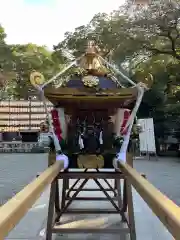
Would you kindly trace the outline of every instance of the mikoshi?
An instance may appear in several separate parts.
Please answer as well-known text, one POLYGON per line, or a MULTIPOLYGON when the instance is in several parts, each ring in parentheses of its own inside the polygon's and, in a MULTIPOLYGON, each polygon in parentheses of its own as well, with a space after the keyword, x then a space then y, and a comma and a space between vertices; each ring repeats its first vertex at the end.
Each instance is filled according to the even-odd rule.
MULTIPOLYGON (((112 168, 116 167, 118 161, 126 162, 126 154, 131 138, 141 129, 135 125, 136 115, 142 100, 145 91, 151 87, 153 80, 152 74, 147 75, 144 79, 140 78, 140 82, 136 83, 123 74, 113 63, 109 63, 103 56, 103 51, 97 47, 94 41, 89 41, 87 45, 85 53, 76 59, 72 55, 70 56, 71 62, 64 69, 49 80, 45 81, 44 77, 40 72, 33 71, 30 77, 31 84, 38 90, 42 97, 47 116, 49 129, 49 146, 55 150, 56 154, 56 160, 64 161, 64 168, 112 168), (54 105, 53 109, 49 112, 47 108, 47 98, 54 105), (74 73, 68 74, 68 70, 73 67, 77 70, 74 73)), ((69 54, 66 52, 66 56, 69 54)))

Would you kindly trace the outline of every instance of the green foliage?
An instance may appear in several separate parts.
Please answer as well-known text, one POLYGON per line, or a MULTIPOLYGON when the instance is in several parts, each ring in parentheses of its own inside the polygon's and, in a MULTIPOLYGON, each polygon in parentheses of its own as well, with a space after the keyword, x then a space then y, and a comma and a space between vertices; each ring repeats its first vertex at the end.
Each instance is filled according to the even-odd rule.
POLYGON ((54 59, 53 52, 48 51, 44 46, 38 46, 34 44, 18 45, 7 45, 5 44, 0 46, 0 65, 3 73, 8 79, 7 72, 13 73, 9 77, 8 81, 7 94, 4 96, 14 99, 27 99, 34 96, 39 97, 35 90, 31 85, 29 80, 30 74, 33 70, 38 71, 44 74, 45 79, 49 79, 62 68, 61 63, 54 59), (1 50, 2 47, 2 52, 1 50))

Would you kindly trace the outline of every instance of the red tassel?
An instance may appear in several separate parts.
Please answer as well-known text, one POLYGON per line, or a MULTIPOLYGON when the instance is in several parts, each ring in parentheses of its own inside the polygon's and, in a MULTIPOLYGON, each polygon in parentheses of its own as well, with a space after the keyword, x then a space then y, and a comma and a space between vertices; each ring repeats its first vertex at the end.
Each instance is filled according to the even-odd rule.
POLYGON ((60 123, 58 113, 59 112, 55 109, 54 108, 51 112, 53 122, 54 130, 55 133, 59 141, 62 140, 62 136, 61 135, 62 132, 60 123))
POLYGON ((126 133, 127 135, 128 128, 125 129, 126 124, 129 118, 131 113, 130 112, 128 109, 124 111, 123 122, 121 128, 121 134, 125 135, 126 133))

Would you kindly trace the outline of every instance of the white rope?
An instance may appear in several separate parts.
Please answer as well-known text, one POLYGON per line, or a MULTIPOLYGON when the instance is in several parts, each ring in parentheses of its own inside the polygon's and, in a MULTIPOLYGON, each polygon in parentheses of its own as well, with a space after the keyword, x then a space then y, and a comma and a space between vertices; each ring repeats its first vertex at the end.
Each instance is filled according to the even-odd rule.
POLYGON ((124 135, 123 143, 117 156, 116 160, 126 162, 126 154, 129 143, 131 132, 134 121, 135 118, 140 105, 141 104, 144 93, 144 91, 147 87, 142 83, 137 84, 132 81, 131 79, 126 76, 119 70, 114 66, 100 56, 99 56, 102 61, 107 65, 110 67, 117 73, 125 80, 134 86, 131 87, 136 87, 138 90, 138 94, 136 102, 132 112, 124 128, 125 130, 128 128, 126 135, 124 135))
POLYGON ((65 72, 75 64, 77 60, 76 60, 71 63, 61 71, 58 73, 53 77, 43 84, 41 88, 43 89, 43 88, 55 80, 61 75, 65 72))
MULTIPOLYGON (((72 62, 66 67, 61 71, 42 85, 41 88, 42 89, 49 84, 55 80, 61 75, 64 73, 70 68, 74 65, 77 65, 77 61, 81 59, 84 55, 85 54, 83 54, 72 62)), ((138 85, 131 80, 131 79, 126 76, 112 64, 107 61, 99 55, 98 56, 104 63, 110 67, 117 73, 125 80, 134 86, 136 86, 138 85)), ((117 83, 123 87, 125 87, 117 80, 114 76, 114 80, 118 82, 117 83)), ((60 87, 62 85, 63 81, 57 86, 60 87)))
POLYGON ((59 143, 59 141, 54 131, 54 128, 52 122, 51 116, 48 110, 48 109, 46 101, 44 94, 44 92, 42 89, 40 92, 44 106, 46 114, 47 114, 49 126, 50 131, 52 134, 55 147, 56 152, 61 151, 61 147, 59 143))
POLYGON ((103 132, 101 130, 99 137, 99 142, 101 146, 103 143, 103 132))
POLYGON ((62 70, 53 77, 46 82, 41 86, 42 89, 49 84, 54 81, 60 76, 64 73, 70 68, 74 65, 76 65, 78 60, 80 60, 84 55, 85 54, 82 55, 69 64, 69 65, 62 70))
POLYGON ((123 128, 125 129, 133 123, 136 116, 138 110, 142 101, 142 100, 144 93, 144 88, 140 87, 142 86, 137 85, 138 89, 138 94, 136 102, 132 112, 127 122, 126 123, 125 127, 123 128))
POLYGON ((138 85, 131 80, 131 79, 126 76, 119 70, 113 65, 109 63, 109 62, 104 59, 99 55, 100 59, 107 65, 113 69, 114 71, 120 75, 121 75, 122 78, 131 84, 135 86, 138 85))
POLYGON ((119 81, 118 80, 115 76, 111 76, 111 79, 115 81, 113 82, 116 82, 120 87, 125 88, 125 86, 119 81))
POLYGON ((114 167, 117 168, 117 162, 119 161, 125 163, 126 161, 126 156, 127 150, 129 143, 131 132, 134 121, 135 118, 140 105, 141 104, 144 93, 144 88, 140 87, 138 89, 138 95, 135 106, 127 123, 126 122, 125 130, 128 126, 128 130, 125 136, 124 137, 122 145, 119 152, 114 160, 114 167))
POLYGON ((81 134, 79 134, 78 142, 80 149, 83 149, 84 148, 84 144, 81 134))
POLYGON ((58 139, 54 131, 54 128, 52 122, 51 116, 48 110, 48 109, 44 93, 43 89, 42 89, 39 87, 36 88, 39 90, 40 94, 41 95, 45 110, 46 114, 47 114, 49 126, 50 131, 52 134, 52 136, 55 148, 56 154, 56 161, 62 161, 64 166, 64 169, 68 168, 69 164, 69 159, 67 155, 66 157, 66 155, 62 153, 60 144, 58 139))

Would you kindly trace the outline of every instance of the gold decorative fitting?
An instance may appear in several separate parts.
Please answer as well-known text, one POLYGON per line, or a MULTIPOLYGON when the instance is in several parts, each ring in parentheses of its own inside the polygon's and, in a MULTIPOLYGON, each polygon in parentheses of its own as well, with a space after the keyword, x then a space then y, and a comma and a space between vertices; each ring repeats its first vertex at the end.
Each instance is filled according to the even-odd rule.
POLYGON ((91 41, 93 40, 89 41, 88 42, 86 50, 86 54, 90 54, 95 55, 99 53, 100 53, 101 49, 95 44, 95 41, 91 41))
POLYGON ((152 87, 154 79, 152 74, 150 73, 146 74, 143 72, 138 72, 136 76, 137 76, 138 82, 139 85, 145 87, 143 88, 150 89, 152 87))
POLYGON ((154 79, 153 80, 153 75, 149 73, 147 76, 147 78, 146 76, 143 83, 148 87, 146 88, 150 89, 152 87, 154 79))
POLYGON ((102 62, 102 61, 99 56, 101 51, 99 47, 95 45, 94 41, 89 41, 87 47, 85 55, 84 55, 80 61, 79 66, 83 69, 85 69, 88 73, 96 76, 103 75, 107 74, 107 70, 102 62))
POLYGON ((95 76, 89 75, 84 77, 83 76, 82 82, 83 80, 84 85, 88 87, 94 87, 98 86, 99 82, 99 78, 95 76))
POLYGON ((45 82, 45 78, 44 77, 41 73, 34 71, 30 74, 30 80, 31 84, 35 87, 40 86, 45 82))
POLYGON ((77 161, 78 167, 81 168, 85 168, 89 169, 94 168, 94 169, 99 168, 103 168, 104 166, 104 159, 102 155, 97 155, 93 154, 91 155, 79 155, 77 161))

